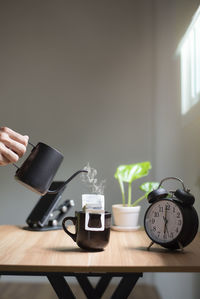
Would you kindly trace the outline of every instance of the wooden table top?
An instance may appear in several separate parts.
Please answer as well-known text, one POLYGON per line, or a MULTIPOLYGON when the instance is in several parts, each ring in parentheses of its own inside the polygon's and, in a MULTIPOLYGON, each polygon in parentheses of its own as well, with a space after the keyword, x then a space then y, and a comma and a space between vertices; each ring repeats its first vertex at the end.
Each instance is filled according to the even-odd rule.
POLYGON ((94 272, 98 273, 103 272, 196 272, 200 272, 200 232, 189 246, 185 247, 183 252, 177 251, 171 252, 154 244, 149 252, 146 249, 151 242, 144 231, 128 232, 123 232, 111 231, 110 242, 103 252, 86 252, 80 249, 77 245, 63 230, 40 232, 33 232, 25 230, 20 227, 8 225, 2 225, 0 228, 0 271, 11 271, 20 272, 24 271, 31 272, 94 272))

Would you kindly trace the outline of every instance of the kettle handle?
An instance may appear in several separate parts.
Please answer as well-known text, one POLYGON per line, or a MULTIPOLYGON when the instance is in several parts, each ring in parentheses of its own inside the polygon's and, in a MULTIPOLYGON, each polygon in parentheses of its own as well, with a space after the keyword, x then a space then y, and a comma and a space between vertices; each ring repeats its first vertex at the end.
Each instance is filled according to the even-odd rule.
POLYGON ((86 172, 86 173, 89 171, 85 170, 79 170, 76 172, 62 184, 58 189, 54 190, 48 190, 47 193, 52 194, 56 194, 60 191, 61 191, 64 186, 66 185, 75 177, 80 173, 82 172, 86 172))
MULTIPOLYGON (((35 145, 29 141, 28 140, 28 144, 32 146, 34 149, 35 147, 35 145)), ((18 169, 20 168, 14 163, 11 164, 18 169)))

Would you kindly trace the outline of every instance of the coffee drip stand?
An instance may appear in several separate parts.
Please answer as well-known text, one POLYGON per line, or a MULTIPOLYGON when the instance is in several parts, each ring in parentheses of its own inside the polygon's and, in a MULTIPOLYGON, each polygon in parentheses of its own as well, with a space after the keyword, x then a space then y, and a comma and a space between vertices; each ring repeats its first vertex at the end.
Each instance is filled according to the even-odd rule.
MULTIPOLYGON (((23 228, 32 231, 42 231, 55 230, 62 229, 62 226, 59 224, 69 211, 74 205, 74 201, 70 199, 65 200, 64 202, 60 204, 62 197, 62 195, 66 187, 65 185, 58 193, 54 194, 50 193, 46 193, 45 195, 41 196, 37 203, 26 220, 26 224, 27 222, 28 226, 23 228)), ((58 188, 63 185, 64 181, 54 181, 51 185, 52 189, 58 188)))

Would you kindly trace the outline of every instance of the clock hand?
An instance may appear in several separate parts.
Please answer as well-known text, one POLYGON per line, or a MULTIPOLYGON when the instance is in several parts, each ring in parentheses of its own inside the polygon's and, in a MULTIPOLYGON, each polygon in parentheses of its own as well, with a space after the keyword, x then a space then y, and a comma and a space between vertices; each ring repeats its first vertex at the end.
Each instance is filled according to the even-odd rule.
POLYGON ((166 221, 165 225, 166 231, 168 235, 169 238, 169 233, 167 224, 168 222, 167 218, 166 221))
POLYGON ((167 230, 167 224, 166 226, 167 222, 165 218, 164 229, 164 237, 167 230))
POLYGON ((165 205, 165 216, 163 216, 164 222, 165 220, 164 229, 164 236, 165 236, 166 231, 169 238, 169 233, 167 223, 168 223, 167 214, 167 209, 165 205))
POLYGON ((167 221, 166 217, 167 213, 166 206, 165 207, 165 215, 163 216, 164 222, 164 237, 166 232, 167 226, 167 221))

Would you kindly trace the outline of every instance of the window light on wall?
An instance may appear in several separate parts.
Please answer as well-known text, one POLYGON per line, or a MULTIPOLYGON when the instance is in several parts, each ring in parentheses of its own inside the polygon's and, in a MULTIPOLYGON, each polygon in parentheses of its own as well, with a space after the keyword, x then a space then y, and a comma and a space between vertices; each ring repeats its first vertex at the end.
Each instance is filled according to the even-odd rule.
POLYGON ((196 103, 200 101, 200 6, 194 16, 191 23, 186 32, 178 48, 178 51, 180 55, 181 63, 181 110, 182 114, 186 114, 196 103))

